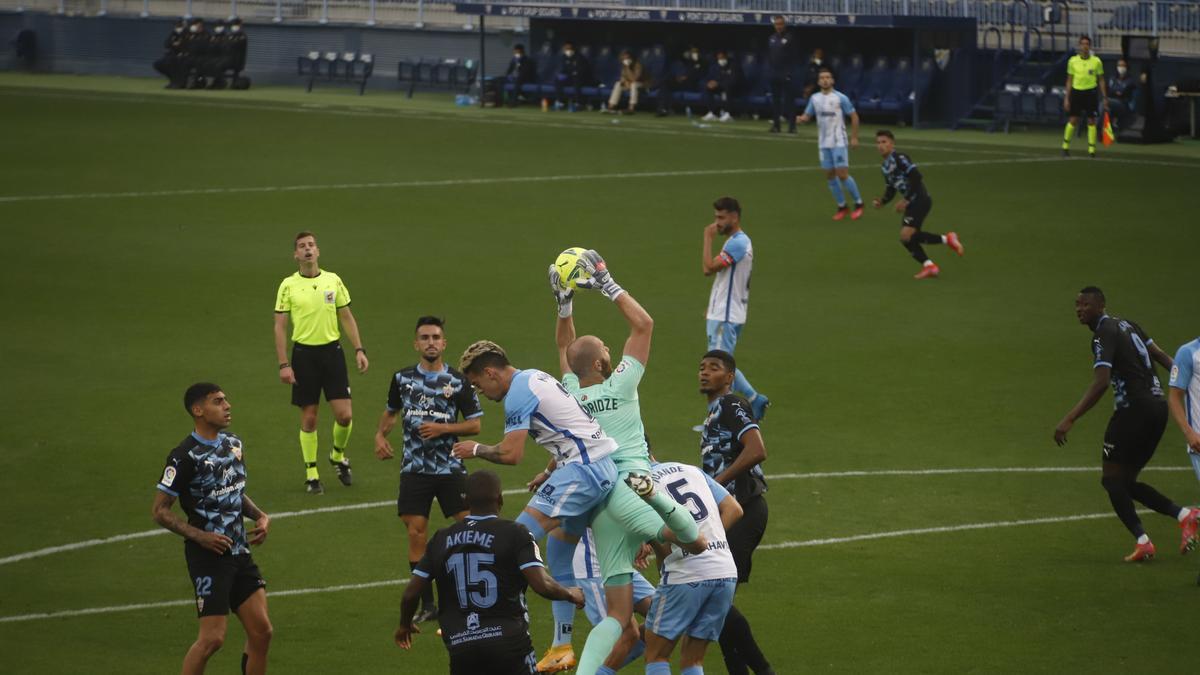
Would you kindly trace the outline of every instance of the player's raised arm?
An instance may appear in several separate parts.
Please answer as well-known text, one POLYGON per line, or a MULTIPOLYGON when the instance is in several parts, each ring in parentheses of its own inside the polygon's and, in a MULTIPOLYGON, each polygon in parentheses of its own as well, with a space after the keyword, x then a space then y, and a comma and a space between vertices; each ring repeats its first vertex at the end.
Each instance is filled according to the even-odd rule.
POLYGON ((709 276, 728 266, 730 262, 721 255, 714 257, 712 251, 713 241, 717 233, 718 224, 714 221, 705 227, 704 232, 702 259, 702 271, 705 276, 709 276))
POLYGON ((552 263, 549 268, 549 279, 551 290, 556 302, 558 311, 558 318, 556 324, 556 342, 559 358, 560 372, 564 375, 571 372, 566 354, 567 349, 576 338, 576 333, 573 321, 573 291, 563 286, 562 279, 556 266, 552 263))
POLYGON ((523 457, 525 440, 528 436, 528 429, 517 429, 508 432, 499 444, 493 445, 486 445, 473 441, 462 441, 454 445, 452 452, 453 456, 462 460, 478 458, 499 464, 514 465, 518 464, 523 457))
POLYGON ((630 327, 630 333, 623 349, 623 355, 632 357, 638 361, 644 366, 648 364, 654 323, 653 319, 645 309, 628 292, 618 297, 615 303, 630 327))

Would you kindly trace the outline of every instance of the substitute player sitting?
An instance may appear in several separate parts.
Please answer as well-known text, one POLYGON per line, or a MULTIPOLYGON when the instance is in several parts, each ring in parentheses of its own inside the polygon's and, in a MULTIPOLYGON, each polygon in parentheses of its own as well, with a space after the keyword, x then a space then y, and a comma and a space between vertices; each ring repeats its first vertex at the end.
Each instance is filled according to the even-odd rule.
POLYGON ((858 146, 859 117, 849 97, 834 89, 834 77, 830 68, 821 68, 818 77, 819 91, 809 98, 805 112, 796 119, 803 125, 815 118, 818 124, 820 166, 825 170, 829 188, 838 206, 832 220, 841 221, 848 213, 853 221, 863 216, 863 201, 856 182, 849 174, 849 149, 858 146), (850 212, 846 199, 846 191, 854 201, 854 209, 850 212), (847 115, 851 120, 851 132, 847 135, 845 121, 847 115))
POLYGON ((873 206, 877 209, 890 202, 898 193, 902 196, 895 206, 895 211, 904 213, 900 233, 900 242, 922 266, 922 270, 915 275, 915 279, 935 278, 940 274, 940 270, 924 251, 922 244, 946 244, 960 256, 965 252, 957 234, 952 231, 945 235, 923 232, 922 226, 932 207, 932 201, 924 183, 922 174, 908 155, 896 151, 894 134, 888 130, 879 130, 876 135, 877 148, 883 158, 882 171, 887 189, 883 196, 873 200, 873 206))
POLYGON ((646 675, 671 675, 669 660, 677 640, 683 638, 680 665, 682 675, 702 675, 704 655, 709 644, 720 637, 728 613, 731 609, 738 580, 738 571, 725 533, 742 515, 743 511, 736 498, 697 467, 673 462, 656 464, 651 476, 677 499, 686 503, 701 532, 709 542, 708 550, 698 555, 689 555, 674 547, 661 551, 662 577, 647 615, 646 632, 646 675))
MULTIPOLYGON (((403 415, 403 454, 397 512, 407 527, 410 569, 415 567, 424 555, 430 509, 435 495, 444 517, 460 520, 465 516, 466 470, 461 461, 451 456, 452 445, 462 437, 480 433, 482 412, 477 396, 462 374, 444 363, 443 356, 446 345, 443 320, 434 316, 424 316, 417 319, 413 347, 422 357, 418 363, 394 373, 390 383, 386 409, 381 417, 375 439, 375 454, 381 460, 393 459, 394 451, 387 438, 399 416, 403 415)), ((438 615, 431 588, 422 598, 424 606, 416 619, 419 624, 438 615)))

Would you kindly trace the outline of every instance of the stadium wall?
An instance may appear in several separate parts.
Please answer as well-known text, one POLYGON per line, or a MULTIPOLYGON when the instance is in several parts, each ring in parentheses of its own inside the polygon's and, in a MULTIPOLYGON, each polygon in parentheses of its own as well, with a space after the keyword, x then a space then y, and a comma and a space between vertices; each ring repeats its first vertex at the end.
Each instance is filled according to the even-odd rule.
MULTIPOLYGON (((269 23, 248 23, 246 29, 249 42, 246 71, 255 83, 302 84, 296 74, 296 58, 314 49, 362 52, 375 54, 376 68, 367 90, 397 89, 396 66, 401 58, 479 58, 480 40, 479 31, 371 27, 330 25, 280 25, 269 23)), ((29 12, 0 13, 0 36, 5 47, 0 63, 2 70, 15 68, 15 54, 11 44, 20 30, 30 29, 36 32, 38 44, 37 70, 43 72, 137 76, 158 76, 150 64, 162 55, 164 41, 173 24, 173 18, 75 17, 29 12)), ((491 75, 504 73, 512 45, 528 37, 507 31, 485 33, 486 73, 491 75)))

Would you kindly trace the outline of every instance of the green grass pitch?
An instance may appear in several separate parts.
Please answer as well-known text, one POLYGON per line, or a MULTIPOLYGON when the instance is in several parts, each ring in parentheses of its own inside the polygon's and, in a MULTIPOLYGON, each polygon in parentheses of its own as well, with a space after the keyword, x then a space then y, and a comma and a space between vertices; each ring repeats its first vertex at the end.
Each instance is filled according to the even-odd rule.
MULTIPOLYGON (((174 673, 197 628, 180 543, 174 535, 129 538, 13 562, 29 551, 155 529, 149 509, 165 455, 190 429, 179 399, 188 383, 209 378, 225 386, 246 448, 250 495, 271 513, 394 501, 399 465, 374 460, 371 441, 392 371, 412 363, 411 324, 423 312, 445 315, 453 359, 469 341, 488 336, 507 347, 518 364, 554 371, 554 307, 545 285, 545 268, 566 245, 593 246, 657 320, 653 354, 641 392, 647 429, 661 458, 698 462, 697 424, 705 408, 696 383, 709 281, 700 274, 701 234, 717 195, 739 197, 756 255, 750 318, 736 354, 754 384, 775 402, 764 424, 771 519, 750 583, 737 598, 778 673, 1189 672, 1192 666, 1200 557, 1179 557, 1176 523, 1153 514, 1144 517, 1160 557, 1145 566, 1120 562, 1132 546, 1099 485, 1100 440, 1111 399, 1107 396, 1058 449, 1051 431, 1090 379, 1089 333, 1073 317, 1074 294, 1087 283, 1106 289, 1112 312, 1137 319, 1168 353, 1197 335, 1194 259, 1200 241, 1192 196, 1200 182, 1200 148, 1194 142, 1147 148, 1115 146, 1096 160, 1058 160, 1058 132, 993 135, 897 129, 898 145, 921 165, 936 204, 925 228, 961 233, 967 256, 930 246, 943 278, 913 282, 916 265, 898 243, 898 214, 871 210, 862 221, 835 223, 810 126, 797 137, 770 137, 761 121, 696 128, 683 119, 453 108, 445 97, 266 88, 249 92, 162 92, 154 80, 0 75, 0 224, 7 315, 0 333, 4 385, 0 390, 0 672, 174 673), (270 309, 279 280, 292 272, 291 237, 303 228, 317 231, 324 266, 345 278, 372 363, 366 376, 355 375, 354 487, 342 488, 326 468, 324 497, 304 495, 295 411, 276 375, 270 309), (927 469, 1075 467, 1077 471, 915 473, 927 469)), ((276 519, 268 543, 254 554, 269 581, 273 672, 445 672, 446 652, 430 633, 405 654, 390 641, 407 570, 405 534, 392 506, 377 505, 276 519)), ((1170 426, 1145 479, 1183 504, 1200 499, 1178 430, 1170 426)), ((609 303, 589 295, 576 301, 578 327, 619 347, 625 326, 609 303)), ((852 171, 868 199, 883 189, 868 123, 852 171)), ((531 444, 520 467, 498 469, 507 488, 519 488, 546 460, 531 444)), ((235 620, 210 672, 236 672, 241 628, 235 620)), ((534 646, 545 649, 551 632, 548 604, 530 594, 534 646)), ((486 402, 482 441, 500 438, 502 411, 486 402)), ((319 430, 327 452, 332 418, 324 407, 319 430)), ((515 516, 526 498, 511 494, 504 513, 515 516)), ((715 645, 705 665, 724 671, 715 645)))

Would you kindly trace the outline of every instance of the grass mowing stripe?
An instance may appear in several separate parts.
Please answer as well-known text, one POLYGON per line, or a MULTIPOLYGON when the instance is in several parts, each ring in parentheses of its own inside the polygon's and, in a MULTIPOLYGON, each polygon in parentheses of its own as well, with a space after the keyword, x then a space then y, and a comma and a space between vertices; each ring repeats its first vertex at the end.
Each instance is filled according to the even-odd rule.
MULTIPOLYGON (((776 550, 837 544, 885 538, 999 528, 1064 523, 1113 517, 1111 512, 1018 520, 1011 520, 914 529, 857 535, 846 537, 821 539, 760 545, 757 550, 776 550)), ((194 600, 175 600, 169 601, 26 614, 0 617, 0 623, 10 623, 147 609, 191 605, 194 600)), ((347 591, 407 584, 408 579, 404 578, 313 588, 290 589, 270 592, 270 598, 347 591)), ((1146 508, 1139 511, 1140 514, 1151 513, 1146 508)))
MULTIPOLYGON (((608 173, 538 176, 497 177, 338 184, 318 184, 279 186, 257 186, 121 192, 0 196, 0 203, 94 199, 172 197, 193 195, 286 192, 309 192, 326 190, 382 189, 449 187, 474 185, 553 182, 570 182, 590 180, 622 180, 652 178, 669 178, 716 175, 760 174, 825 171, 817 166, 773 167, 608 173)), ((1064 161, 1058 157, 1026 156, 1024 157, 993 160, 972 160, 923 162, 922 166, 960 166, 1050 162, 1064 161)))
MULTIPOLYGON (((897 470, 861 470, 834 472, 794 473, 773 474, 766 477, 770 480, 809 479, 855 477, 893 476, 918 476, 984 474, 1072 473, 1094 472, 1097 467, 994 467, 990 468, 966 468, 897 470)), ((166 534, 166 529, 156 529, 87 540, 35 550, 0 558, 0 566, 32 559, 101 545, 166 534)), ((311 515, 392 506, 395 500, 384 500, 277 513, 271 515, 272 520, 311 515)), ((1190 471, 1192 467, 1147 467, 1142 471, 1190 471)), ((528 493, 526 489, 503 490, 504 495, 514 495, 528 493)))

